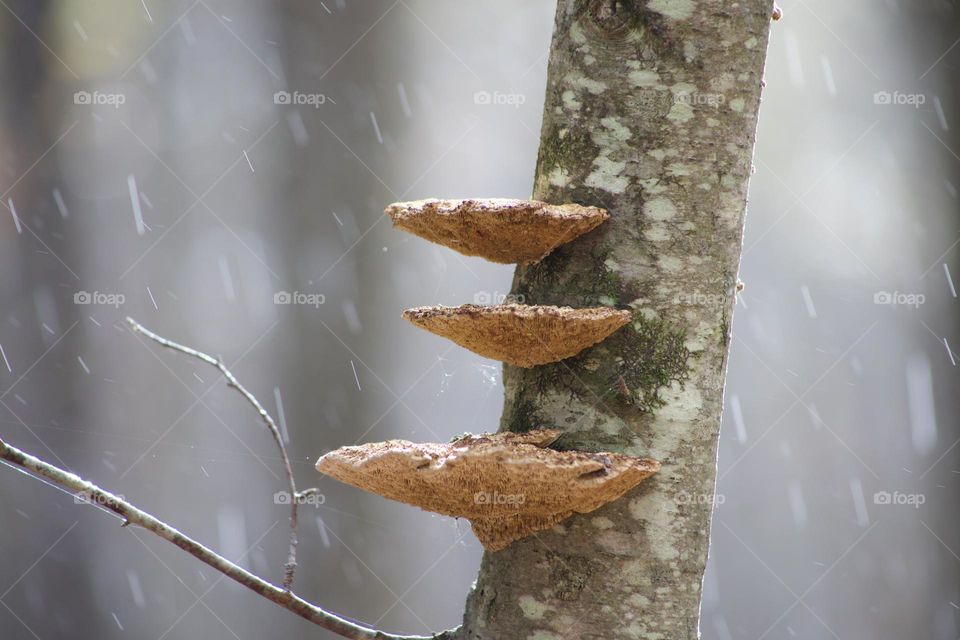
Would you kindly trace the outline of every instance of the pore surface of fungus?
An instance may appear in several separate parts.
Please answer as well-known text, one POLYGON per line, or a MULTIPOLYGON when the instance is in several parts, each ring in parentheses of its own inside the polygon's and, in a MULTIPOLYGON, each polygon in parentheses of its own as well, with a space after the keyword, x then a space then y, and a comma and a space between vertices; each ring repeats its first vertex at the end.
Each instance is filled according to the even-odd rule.
POLYGON ((538 262, 557 247, 591 230, 610 216, 601 208, 571 204, 553 205, 537 201, 506 199, 480 199, 448 200, 429 199, 391 204, 384 210, 394 222, 394 226, 467 255, 482 257, 492 262, 505 263, 527 263, 538 262))
POLYGON ((415 325, 448 339, 482 356, 527 368, 568 358, 601 341, 631 320, 631 312, 605 307, 576 309, 567 307, 518 305, 514 304, 484 306, 467 304, 457 307, 422 307, 406 310, 402 316, 415 325))
POLYGON ((319 471, 340 481, 379 495, 441 514, 468 519, 476 536, 487 550, 495 551, 536 531, 547 529, 576 513, 587 513, 619 497, 661 468, 658 461, 619 454, 553 450, 544 448, 562 434, 559 430, 539 429, 524 433, 503 433, 461 437, 449 443, 412 443, 401 439, 340 448, 321 457, 316 466, 319 471))

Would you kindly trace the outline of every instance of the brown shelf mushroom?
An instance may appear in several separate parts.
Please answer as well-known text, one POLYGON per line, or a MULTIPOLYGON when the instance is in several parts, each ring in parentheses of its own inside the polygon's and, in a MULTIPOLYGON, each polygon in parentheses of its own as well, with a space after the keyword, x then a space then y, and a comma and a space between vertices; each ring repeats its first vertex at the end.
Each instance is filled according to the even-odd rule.
POLYGON ((444 515, 467 518, 485 550, 496 551, 534 532, 552 527, 575 513, 588 513, 617 498, 660 469, 658 461, 619 454, 553 450, 544 448, 561 435, 559 430, 543 429, 522 433, 507 433, 464 436, 449 443, 412 443, 401 439, 340 448, 321 457, 316 466, 319 471, 340 481, 382 496, 444 515))
POLYGON ((448 200, 429 199, 417 201, 393 203, 384 210, 393 220, 394 226, 467 255, 479 256, 496 263, 527 263, 538 262, 556 248, 591 230, 610 216, 601 208, 571 204, 553 205, 537 201, 506 199, 480 199, 448 200))
POLYGON ((403 317, 419 327, 446 338, 482 356, 527 368, 565 359, 603 340, 616 330, 629 322, 631 315, 629 311, 603 307, 575 309, 567 307, 518 305, 514 304, 485 306, 467 304, 457 307, 419 307, 404 311, 403 317))

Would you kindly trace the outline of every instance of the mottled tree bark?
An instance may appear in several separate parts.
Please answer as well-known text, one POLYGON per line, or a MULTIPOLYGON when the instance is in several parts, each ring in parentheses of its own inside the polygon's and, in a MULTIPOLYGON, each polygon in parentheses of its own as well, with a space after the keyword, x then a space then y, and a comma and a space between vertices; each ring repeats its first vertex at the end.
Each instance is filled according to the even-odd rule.
POLYGON ((702 577, 707 557, 725 368, 763 71, 773 0, 559 0, 552 46, 534 197, 552 203, 574 202, 608 208, 613 218, 592 233, 559 249, 540 264, 517 269, 512 293, 532 303, 584 306, 602 304, 634 309, 636 320, 604 343, 570 360, 529 370, 505 366, 506 402, 501 429, 521 430, 544 425, 566 430, 557 446, 594 451, 611 450, 662 460, 662 472, 622 499, 484 557, 478 581, 468 600, 463 633, 466 638, 697 638, 702 577))

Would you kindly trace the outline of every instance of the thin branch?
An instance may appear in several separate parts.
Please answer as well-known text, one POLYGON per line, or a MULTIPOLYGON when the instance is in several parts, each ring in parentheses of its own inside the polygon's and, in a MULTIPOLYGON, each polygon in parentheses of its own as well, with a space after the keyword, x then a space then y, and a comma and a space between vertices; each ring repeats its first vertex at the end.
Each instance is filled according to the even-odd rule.
POLYGON ((327 630, 352 640, 453 640, 459 636, 456 629, 429 636, 407 636, 391 634, 355 624, 304 600, 288 589, 278 587, 228 560, 167 524, 123 499, 78 476, 15 448, 0 439, 0 459, 50 481, 83 497, 85 501, 121 517, 124 522, 122 526, 135 525, 152 532, 175 545, 219 572, 274 603, 327 630))
POLYGON ((225 378, 228 386, 235 389, 254 407, 272 436, 280 452, 288 481, 290 504, 290 536, 288 560, 284 567, 283 589, 291 590, 297 565, 296 556, 298 541, 298 507, 303 497, 297 490, 291 465, 282 436, 274 420, 252 393, 247 390, 226 367, 219 358, 215 358, 202 352, 167 339, 149 330, 130 317, 126 318, 133 331, 143 335, 164 347, 177 351, 200 360, 217 368, 225 378))

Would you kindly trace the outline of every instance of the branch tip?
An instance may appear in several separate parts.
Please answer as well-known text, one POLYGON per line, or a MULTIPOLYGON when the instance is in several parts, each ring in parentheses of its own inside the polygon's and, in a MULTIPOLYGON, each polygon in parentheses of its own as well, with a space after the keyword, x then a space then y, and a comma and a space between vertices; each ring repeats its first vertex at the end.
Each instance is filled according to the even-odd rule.
MULTIPOLYGON (((261 418, 272 437, 280 453, 284 467, 290 496, 297 496, 297 490, 290 460, 279 429, 273 419, 256 397, 242 385, 227 367, 220 356, 214 357, 191 347, 186 346, 163 337, 149 330, 128 315, 127 320, 134 332, 143 335, 159 345, 195 358, 213 366, 224 376, 228 388, 235 388, 255 410, 261 418)), ((287 567, 292 566, 293 570, 285 569, 283 583, 285 588, 290 588, 293 582, 296 564, 296 551, 298 543, 298 500, 290 500, 290 534, 289 551, 287 567)))

